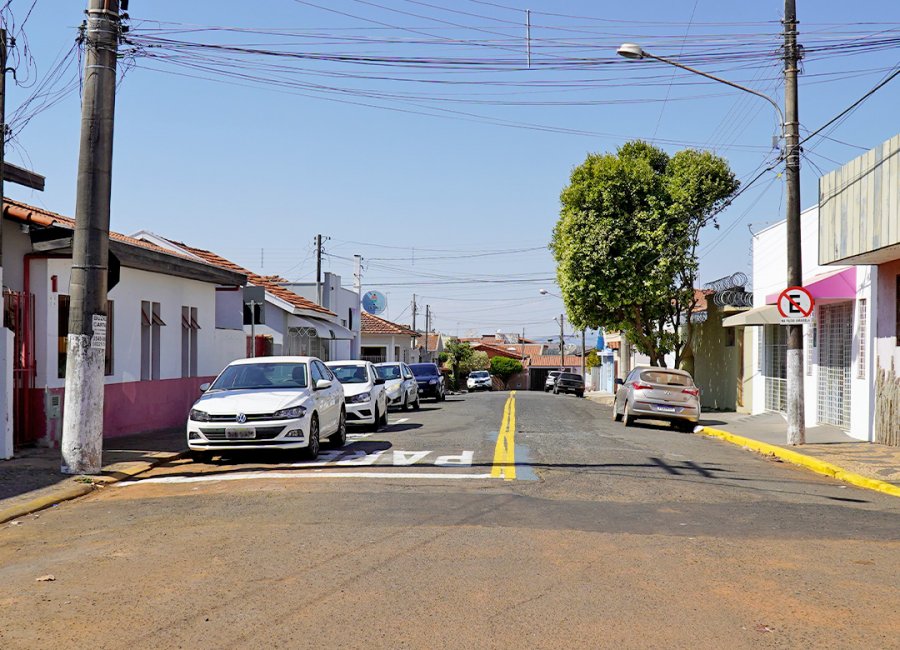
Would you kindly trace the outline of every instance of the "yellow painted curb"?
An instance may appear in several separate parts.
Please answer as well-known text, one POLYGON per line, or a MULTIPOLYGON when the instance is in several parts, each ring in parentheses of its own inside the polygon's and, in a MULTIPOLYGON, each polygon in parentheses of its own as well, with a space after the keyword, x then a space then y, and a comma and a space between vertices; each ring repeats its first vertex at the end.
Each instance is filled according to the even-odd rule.
POLYGON ((718 438, 763 454, 772 455, 782 460, 804 467, 813 471, 859 487, 884 493, 890 495, 900 497, 900 487, 884 481, 869 478, 846 470, 831 463, 784 448, 736 435, 726 431, 708 427, 703 427, 695 433, 718 438))
POLYGON ((83 483, 67 486, 48 494, 0 511, 0 524, 50 507, 57 504, 83 496, 93 491, 97 484, 109 485, 135 476, 151 469, 165 462, 179 459, 187 455, 186 451, 171 453, 166 453, 154 456, 152 461, 141 461, 130 463, 116 470, 103 470, 102 474, 92 477, 92 483, 83 483))

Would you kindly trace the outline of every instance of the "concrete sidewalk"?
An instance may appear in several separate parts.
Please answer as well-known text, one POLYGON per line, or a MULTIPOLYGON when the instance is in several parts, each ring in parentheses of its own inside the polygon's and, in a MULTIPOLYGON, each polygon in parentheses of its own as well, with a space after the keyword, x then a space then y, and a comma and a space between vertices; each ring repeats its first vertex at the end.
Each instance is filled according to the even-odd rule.
POLYGON ((103 467, 101 475, 91 478, 67 476, 60 473, 61 456, 59 450, 42 447, 24 448, 17 451, 13 459, 0 462, 0 523, 91 492, 99 485, 110 483, 141 473, 155 466, 181 457, 186 451, 185 435, 182 429, 172 431, 131 435, 104 440, 103 467))

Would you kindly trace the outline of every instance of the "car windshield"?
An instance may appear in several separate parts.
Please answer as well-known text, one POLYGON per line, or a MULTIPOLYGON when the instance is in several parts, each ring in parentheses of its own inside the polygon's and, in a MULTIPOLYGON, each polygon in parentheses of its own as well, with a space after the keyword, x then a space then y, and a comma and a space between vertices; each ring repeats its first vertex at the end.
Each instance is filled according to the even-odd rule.
POLYGON ((692 381, 689 376, 677 373, 656 370, 652 371, 643 371, 641 374, 641 380, 651 384, 679 386, 692 386, 692 381))
POLYGON ((562 373, 559 371, 551 371, 548 376, 548 378, 554 378, 560 375, 562 373))
POLYGON ((478 379, 481 378, 488 378, 490 374, 486 371, 475 371, 470 374, 470 377, 478 379))
POLYGON ((568 380, 579 380, 581 379, 580 375, 579 375, 572 373, 560 373, 560 378, 568 380))
POLYGON ((410 367, 416 377, 427 377, 436 376, 438 373, 437 368, 435 364, 425 363, 427 364, 412 364, 410 367))
POLYGON ((306 388, 308 386, 307 373, 307 365, 303 363, 273 363, 259 362, 261 363, 237 364, 228 366, 213 383, 209 390, 237 390, 306 388))
POLYGON ((401 379, 401 370, 399 365, 389 365, 387 366, 376 366, 376 372, 379 377, 386 380, 401 379))
POLYGON ((364 365, 343 365, 341 366, 329 366, 339 381, 343 384, 351 384, 366 383, 368 380, 368 374, 364 365))

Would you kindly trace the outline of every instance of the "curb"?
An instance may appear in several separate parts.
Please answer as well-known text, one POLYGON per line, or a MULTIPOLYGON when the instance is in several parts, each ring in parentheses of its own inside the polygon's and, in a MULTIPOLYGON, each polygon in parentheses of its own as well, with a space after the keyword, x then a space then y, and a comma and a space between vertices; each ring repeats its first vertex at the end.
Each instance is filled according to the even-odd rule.
POLYGON ((764 455, 770 455, 820 474, 828 476, 855 486, 880 492, 900 498, 900 486, 876 479, 869 478, 846 470, 834 464, 784 448, 736 435, 726 431, 708 427, 703 427, 694 433, 717 438, 746 448, 764 455))
POLYGON ((67 485, 49 494, 44 495, 18 505, 0 511, 0 524, 49 508, 60 503, 78 498, 93 492, 98 484, 106 485, 113 484, 140 474, 166 462, 177 460, 183 458, 188 454, 187 449, 179 452, 169 453, 149 461, 133 463, 120 469, 109 470, 93 478, 92 483, 80 483, 73 485, 67 485))

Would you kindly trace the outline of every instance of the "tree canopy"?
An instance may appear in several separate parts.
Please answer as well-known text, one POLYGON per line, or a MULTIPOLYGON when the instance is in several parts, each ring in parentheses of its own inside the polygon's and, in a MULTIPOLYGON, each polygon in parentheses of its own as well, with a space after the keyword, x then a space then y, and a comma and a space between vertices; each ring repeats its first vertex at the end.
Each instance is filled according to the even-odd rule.
POLYGON ((557 263, 557 277, 570 321, 575 328, 603 328, 622 331, 638 350, 648 355, 653 365, 661 365, 666 354, 674 351, 678 366, 691 344, 690 312, 696 304, 695 289, 699 232, 722 209, 739 184, 725 159, 708 152, 685 149, 672 156, 643 141, 632 141, 619 148, 615 154, 592 154, 572 171, 569 185, 562 190, 560 217, 554 229, 550 246, 557 263))
POLYGON ((521 362, 515 359, 501 356, 495 356, 490 361, 490 373, 503 381, 505 387, 509 379, 514 375, 522 371, 523 367, 521 362))

